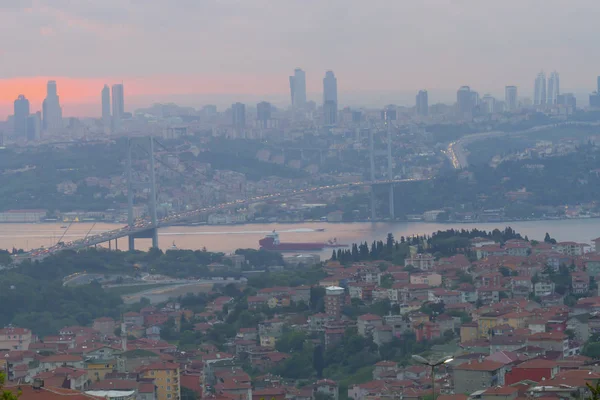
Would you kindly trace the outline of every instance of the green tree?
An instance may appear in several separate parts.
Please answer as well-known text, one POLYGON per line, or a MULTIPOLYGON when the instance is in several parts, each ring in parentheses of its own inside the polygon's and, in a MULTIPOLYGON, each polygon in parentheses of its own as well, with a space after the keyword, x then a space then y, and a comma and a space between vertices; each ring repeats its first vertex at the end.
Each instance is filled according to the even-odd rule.
POLYGON ((9 390, 4 390, 5 376, 4 372, 0 372, 0 400, 18 400, 20 396, 20 392, 15 393, 9 390))

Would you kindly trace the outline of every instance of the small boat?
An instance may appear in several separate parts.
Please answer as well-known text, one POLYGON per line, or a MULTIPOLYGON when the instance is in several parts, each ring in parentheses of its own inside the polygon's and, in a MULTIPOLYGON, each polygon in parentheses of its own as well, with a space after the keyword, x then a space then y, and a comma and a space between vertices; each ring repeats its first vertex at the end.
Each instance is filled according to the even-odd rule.
POLYGON ((318 228, 314 230, 317 232, 324 232, 325 230, 325 228, 318 228))
POLYGON ((177 250, 178 248, 175 243, 176 242, 173 242, 171 247, 169 248, 172 250, 177 250))
POLYGON ((59 228, 63 229, 66 229, 67 227, 68 226, 64 225, 59 228))

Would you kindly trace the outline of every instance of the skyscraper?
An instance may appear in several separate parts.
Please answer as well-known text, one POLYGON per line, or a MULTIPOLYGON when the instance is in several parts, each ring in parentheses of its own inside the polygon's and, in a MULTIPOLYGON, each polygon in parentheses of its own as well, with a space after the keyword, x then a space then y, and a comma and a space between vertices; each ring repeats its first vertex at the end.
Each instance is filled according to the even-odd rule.
POLYGON ((291 99, 293 108, 301 108, 305 106, 306 102, 306 79, 305 72, 299 68, 295 68, 294 75, 289 77, 290 83, 290 87, 291 99))
POLYGON ((270 103, 265 101, 264 101, 257 104, 257 119, 259 123, 262 128, 267 128, 268 126, 268 122, 271 118, 271 110, 272 108, 270 103))
POLYGON ((27 140, 36 140, 41 138, 41 124, 42 126, 41 117, 41 112, 38 111, 34 114, 29 115, 27 121, 28 125, 27 130, 27 140))
POLYGON ((330 125, 328 126, 335 125, 337 122, 337 103, 336 103, 332 100, 327 100, 323 105, 324 126, 325 125, 330 125))
POLYGON ((14 102, 14 134, 15 138, 19 138, 23 139, 27 138, 28 124, 28 119, 30 112, 30 105, 29 100, 26 99, 24 95, 19 95, 17 99, 14 102))
POLYGON ((337 79, 332 71, 327 71, 323 80, 323 103, 324 105, 327 101, 331 101, 338 104, 337 83, 337 79))
POLYGON ((245 127, 246 123, 245 112, 245 104, 237 102, 237 103, 232 104, 232 123, 237 137, 245 138, 245 127))
POLYGON ((110 128, 111 118, 111 108, 110 93, 110 89, 108 85, 104 85, 101 93, 102 115, 102 121, 105 128, 106 129, 110 128))
POLYGON ((112 124, 113 130, 118 130, 121 126, 121 122, 123 118, 124 114, 124 88, 123 84, 116 84, 112 86, 112 124))
POLYGON ((425 90, 420 90, 417 95, 416 98, 416 111, 417 115, 422 116, 427 116, 428 114, 429 109, 428 102, 428 92, 425 90))
POLYGON ((459 117, 469 119, 472 115, 474 105, 474 95, 471 91, 469 86, 461 86, 457 92, 457 109, 459 117))
POLYGON ((542 70, 537 76, 535 81, 534 88, 534 105, 544 105, 546 102, 546 78, 545 74, 542 70))
POLYGON ((496 101, 494 97, 493 97, 489 94, 485 94, 481 100, 482 104, 482 109, 483 113, 487 114, 491 114, 495 112, 496 108, 496 101))
POLYGON ((556 104, 565 106, 570 107, 574 109, 576 109, 577 104, 575 95, 572 93, 566 93, 562 94, 558 94, 556 104))
POLYGON ((506 86, 505 89, 505 102, 507 111, 512 112, 516 110, 517 110, 518 104, 518 96, 517 87, 515 86, 506 86))
POLYGON ((559 74, 555 71, 550 74, 548 79, 547 92, 547 104, 552 105, 557 103, 557 98, 560 93, 559 74))
POLYGON ((327 71, 323 80, 323 103, 324 125, 335 125, 337 121, 338 102, 337 87, 337 79, 332 71, 327 71))
POLYGON ((57 93, 57 86, 55 81, 52 80, 47 82, 47 94, 45 99, 43 102, 43 129, 50 133, 58 133, 62 128, 62 111, 60 104, 59 97, 57 93))
POLYGON ((598 76, 597 79, 597 92, 600 93, 600 76, 598 76))

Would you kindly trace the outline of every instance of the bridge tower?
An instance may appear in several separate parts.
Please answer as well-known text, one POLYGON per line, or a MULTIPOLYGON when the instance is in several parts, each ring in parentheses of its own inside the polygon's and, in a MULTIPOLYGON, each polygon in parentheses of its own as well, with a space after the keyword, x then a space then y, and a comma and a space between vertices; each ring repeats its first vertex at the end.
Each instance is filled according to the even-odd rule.
MULTIPOLYGON (((385 110, 385 121, 387 128, 387 154, 388 180, 394 180, 393 174, 392 151, 392 121, 396 119, 396 110, 385 110)), ((389 215, 392 220, 396 219, 395 218, 394 197, 394 187, 393 183, 390 183, 389 190, 389 215)))
MULTIPOLYGON (((392 137, 393 129, 393 125, 392 121, 396 120, 396 110, 387 108, 382 113, 382 118, 386 127, 387 139, 387 148, 385 153, 387 160, 387 180, 393 180, 392 137)), ((374 130, 372 124, 369 129, 369 147, 370 169, 370 178, 371 182, 376 182, 375 161, 374 130)), ((389 216, 392 220, 395 219, 394 196, 394 184, 389 182, 389 216)), ((374 188, 372 184, 371 189, 370 208, 371 206, 371 220, 373 221, 377 218, 376 211, 376 197, 374 188)), ((377 155, 384 155, 380 150, 377 155)))
MULTIPOLYGON (((370 168, 370 178, 371 182, 375 182, 375 173, 374 150, 374 137, 373 139, 374 131, 372 125, 369 129, 369 146, 370 168)), ((375 198, 374 186, 371 184, 370 202, 371 214, 371 221, 375 221, 376 217, 375 198)))
POLYGON ((127 143, 127 183, 128 205, 128 224, 129 228, 134 229, 134 187, 138 185, 145 186, 149 186, 149 193, 150 197, 149 206, 151 226, 146 230, 138 232, 128 235, 128 245, 130 251, 135 250, 135 238, 152 238, 152 248, 158 248, 158 232, 156 184, 154 152, 154 138, 151 137, 136 139, 128 138, 127 143), (132 161, 132 150, 135 144, 147 144, 148 150, 144 149, 149 158, 150 169, 149 173, 150 177, 149 185, 145 183, 134 182, 133 178, 132 161), (145 143, 134 143, 136 142, 147 142, 145 143))

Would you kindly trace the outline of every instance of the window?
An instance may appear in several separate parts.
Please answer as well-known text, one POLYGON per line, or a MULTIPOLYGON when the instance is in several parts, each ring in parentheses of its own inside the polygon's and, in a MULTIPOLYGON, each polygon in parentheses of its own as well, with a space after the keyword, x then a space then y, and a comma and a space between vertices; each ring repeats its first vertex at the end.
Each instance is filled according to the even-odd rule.
POLYGON ((168 378, 166 379, 167 383, 170 383, 172 381, 170 380, 172 379, 168 378))
POLYGON ((167 398, 171 398, 173 396, 171 394, 167 394, 167 398))
POLYGON ((167 386, 167 391, 171 391, 171 386, 167 386))

